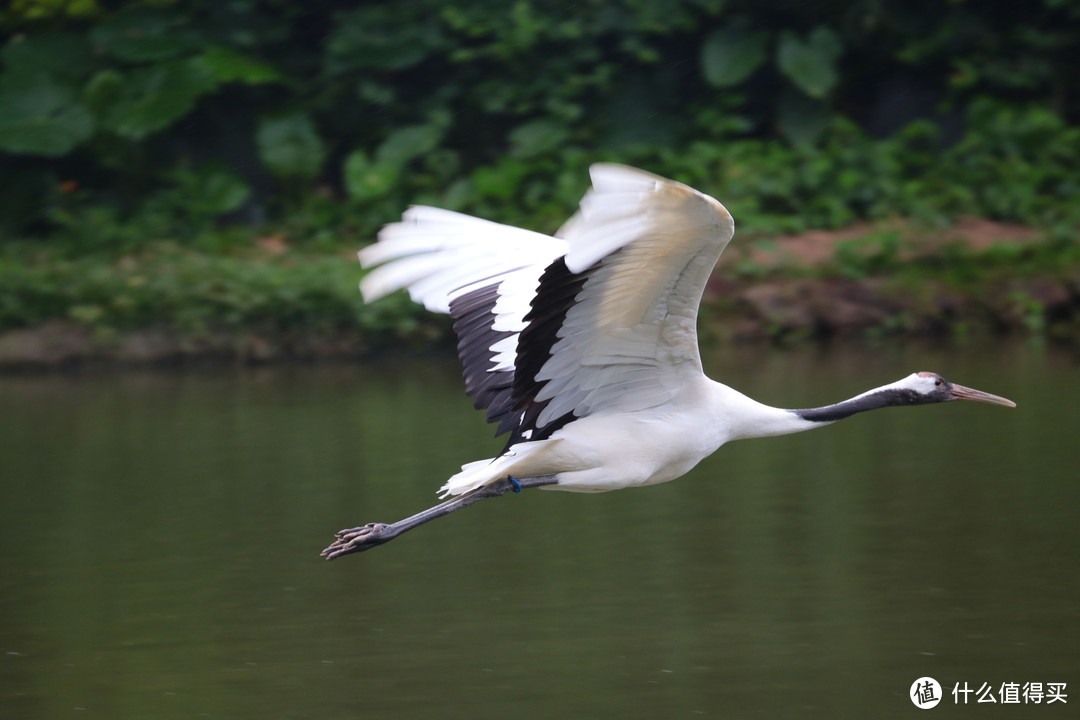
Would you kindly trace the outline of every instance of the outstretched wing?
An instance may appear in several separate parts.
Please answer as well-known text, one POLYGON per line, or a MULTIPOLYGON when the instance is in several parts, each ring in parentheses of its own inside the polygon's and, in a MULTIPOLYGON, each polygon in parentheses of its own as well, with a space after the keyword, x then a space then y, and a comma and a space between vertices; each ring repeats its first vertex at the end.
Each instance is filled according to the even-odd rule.
POLYGON ((520 415, 512 440, 541 440, 574 419, 597 413, 635 411, 664 404, 679 391, 687 372, 702 372, 696 333, 697 311, 709 274, 735 231, 732 217, 720 203, 682 184, 624 166, 602 164, 591 167, 593 186, 583 199, 578 213, 556 234, 570 245, 566 255, 553 262, 545 271, 519 337, 511 405, 520 415))
POLYGON ((593 413, 639 410, 663 404, 679 390, 680 368, 701 372, 696 335, 697 308, 711 269, 733 234, 733 220, 720 203, 682 184, 624 166, 601 164, 590 168, 593 186, 583 199, 578 213, 553 237, 431 208, 415 207, 380 233, 379 242, 359 253, 364 266, 382 265, 366 277, 360 287, 368 301, 404 287, 429 309, 453 316, 468 394, 502 432, 513 431, 510 442, 544 439, 571 420, 593 413))

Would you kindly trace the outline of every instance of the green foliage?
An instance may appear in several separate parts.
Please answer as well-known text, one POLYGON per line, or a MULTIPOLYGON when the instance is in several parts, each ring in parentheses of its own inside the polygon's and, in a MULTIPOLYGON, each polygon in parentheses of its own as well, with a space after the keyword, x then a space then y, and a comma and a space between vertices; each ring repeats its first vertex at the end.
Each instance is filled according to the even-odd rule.
POLYGON ((829 271, 854 279, 860 279, 864 277, 889 273, 898 270, 900 263, 901 238, 899 231, 887 231, 869 234, 856 240, 848 241, 838 244, 833 259, 829 264, 829 271))
POLYGON ((1068 92, 1080 6, 1049 0, 1024 5, 914 7, 899 0, 867 0, 823 6, 785 0, 756 6, 713 0, 591 0, 571 5, 550 0, 304 4, 273 0, 63 2, 21 0, 0 11, 6 41, 0 51, 0 170, 9 189, 0 200, 0 232, 94 248, 113 244, 119 253, 158 239, 204 244, 217 225, 249 218, 289 232, 290 241, 323 245, 335 231, 367 237, 409 203, 425 201, 552 231, 581 192, 590 162, 612 160, 638 164, 712 191, 732 208, 743 227, 780 232, 907 214, 942 222, 965 212, 1030 223, 1066 235, 1076 224, 1078 95, 1068 92))
POLYGON ((818 143, 787 146, 779 143, 746 140, 724 147, 697 142, 688 154, 662 155, 660 162, 675 166, 675 175, 721 198, 745 230, 763 234, 799 232, 811 228, 839 228, 859 220, 910 217, 942 225, 964 214, 1025 223, 1059 234, 1072 235, 1080 222, 1080 207, 1065 199, 1075 195, 1080 176, 1070 158, 1080 151, 1080 128, 1066 126, 1057 115, 1040 108, 1019 108, 983 99, 973 102, 965 139, 950 147, 931 123, 915 123, 890 139, 874 140, 849 122, 832 121, 818 143))
POLYGON ((188 333, 258 329, 281 332, 297 329, 316 332, 361 331, 371 336, 388 335, 408 336, 415 327, 415 310, 404 296, 373 306, 365 306, 356 291, 358 267, 337 256, 288 254, 276 257, 262 255, 212 256, 191 252, 166 244, 158 244, 137 255, 112 260, 101 256, 34 258, 10 252, 0 256, 0 283, 6 290, 0 297, 0 330, 56 319, 70 320, 101 330, 121 330, 154 327, 188 333))
POLYGON ((63 156, 91 136, 93 130, 93 120, 88 111, 75 100, 74 92, 44 75, 21 74, 0 78, 0 149, 14 153, 48 156, 63 156))
POLYGON ((418 64, 446 45, 438 13, 418 12, 393 7, 388 3, 335 14, 335 29, 328 41, 326 49, 326 69, 329 74, 339 76, 370 69, 389 71, 405 70, 418 64), (402 22, 403 18, 408 18, 411 22, 402 22))
POLYGON ((286 115, 264 118, 260 121, 256 135, 256 140, 260 158, 271 173, 283 178, 297 177, 310 179, 317 175, 325 156, 325 149, 312 120, 308 115, 301 113, 293 113, 286 115))
POLYGON ((820 99, 825 97, 833 88, 838 80, 837 61, 841 51, 841 44, 835 33, 827 27, 818 26, 804 40, 791 32, 786 32, 781 35, 777 50, 777 64, 780 69, 795 85, 809 96, 820 99))
POLYGON ((373 160, 362 150, 355 150, 345 159, 344 172, 345 186, 350 197, 358 201, 371 200, 385 195, 400 183, 407 166, 415 159, 433 152, 438 146, 443 131, 438 123, 404 127, 393 132, 377 147, 373 160))
POLYGON ((213 165, 204 165, 194 170, 175 173, 172 206, 189 214, 203 224, 221 215, 236 210, 249 196, 250 188, 242 179, 224 167, 213 165))
POLYGON ((140 206, 139 212, 132 217, 123 217, 117 208, 108 204, 91 204, 59 198, 50 210, 49 219, 57 228, 51 246, 55 252, 67 255, 107 252, 111 254, 128 253, 138 250, 143 245, 182 239, 202 250, 212 251, 247 243, 250 239, 250 231, 237 227, 215 228, 215 220, 223 214, 235 211, 247 200, 251 191, 249 185, 232 171, 218 164, 210 163, 192 168, 182 168, 166 173, 160 190, 140 206))
POLYGON ((223 84, 237 82, 249 85, 283 82, 283 78, 273 66, 244 54, 235 49, 218 46, 209 46, 201 56, 201 61, 217 83, 223 84))
POLYGON ((90 42, 115 59, 134 63, 161 61, 192 53, 202 44, 202 35, 191 27, 184 16, 165 9, 132 4, 105 19, 90 30, 90 42))
MULTIPOLYGON (((250 247, 212 255, 156 242, 122 258, 107 254, 62 254, 26 245, 7 246, 0 255, 0 331, 61 319, 87 327, 100 336, 115 337, 132 330, 153 328, 193 337, 253 331, 284 339, 294 333, 342 337, 362 337, 370 345, 381 342, 424 342, 449 337, 450 329, 445 319, 426 313, 402 292, 367 306, 356 291, 359 267, 341 254, 266 251, 250 247)), ((888 277, 886 291, 903 310, 870 330, 881 333, 901 332, 941 323, 995 322, 1036 332, 1058 332, 1069 323, 1056 289, 1075 284, 1080 263, 1080 245, 1073 243, 1001 244, 987 251, 975 251, 956 244, 932 254, 904 257, 899 234, 886 230, 841 245, 832 263, 807 270, 770 270, 748 267, 729 274, 735 284, 752 278, 755 284, 778 272, 788 273, 793 283, 820 280, 829 286, 838 275, 857 282, 874 277, 888 277), (944 319, 935 297, 945 292, 967 308, 961 318, 944 319), (1059 308, 1057 317, 1048 312, 1048 297, 1059 308)), ((765 328, 769 335, 789 340, 815 332, 812 328, 784 325, 765 328)), ((741 311, 727 294, 707 301, 704 313, 741 311)))
POLYGON ((177 60, 170 60, 131 70, 124 78, 112 71, 102 71, 109 79, 92 78, 87 93, 93 92, 97 98, 94 105, 100 109, 98 120, 103 128, 122 137, 138 140, 169 126, 190 112, 199 98, 215 87, 215 80, 200 58, 186 58, 177 60), (103 92, 107 99, 99 97, 103 92))
POLYGON ((745 18, 739 18, 729 25, 716 30, 709 34, 703 43, 701 61, 703 73, 706 81, 715 86, 724 88, 738 85, 759 69, 765 60, 768 36, 765 32, 750 30, 745 18))

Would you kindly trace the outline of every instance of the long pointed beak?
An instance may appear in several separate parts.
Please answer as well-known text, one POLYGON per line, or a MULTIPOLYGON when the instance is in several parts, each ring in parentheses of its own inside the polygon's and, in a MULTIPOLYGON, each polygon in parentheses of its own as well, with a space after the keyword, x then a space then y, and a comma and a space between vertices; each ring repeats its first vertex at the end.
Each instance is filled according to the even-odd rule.
POLYGON ((1008 399, 959 385, 953 384, 948 392, 952 399, 973 401, 1009 407, 1016 407, 1016 403, 1008 399))

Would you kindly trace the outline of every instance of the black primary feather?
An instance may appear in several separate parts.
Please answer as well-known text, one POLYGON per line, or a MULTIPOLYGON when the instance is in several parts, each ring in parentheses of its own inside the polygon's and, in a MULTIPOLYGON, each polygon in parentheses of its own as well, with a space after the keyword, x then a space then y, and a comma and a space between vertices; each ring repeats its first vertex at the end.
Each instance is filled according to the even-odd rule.
POLYGON ((550 264, 542 274, 537 292, 531 303, 531 309, 524 319, 528 326, 519 335, 512 389, 512 410, 521 415, 508 446, 523 440, 542 440, 576 418, 568 412, 542 426, 537 426, 538 417, 550 401, 537 401, 535 397, 547 382, 535 378, 551 356, 553 347, 559 339, 559 332, 571 307, 576 303, 578 296, 597 265, 581 273, 573 273, 567 268, 564 257, 560 257, 550 264))
POLYGON ((458 338, 457 350, 462 366, 467 395, 473 398, 476 409, 487 410, 486 418, 488 422, 500 422, 496 435, 511 431, 516 424, 515 418, 510 416, 512 387, 514 375, 513 370, 495 370, 494 355, 491 349, 493 345, 515 334, 510 331, 495 331, 492 326, 496 317, 494 308, 499 296, 498 292, 501 280, 456 297, 450 302, 450 314, 454 321, 453 326, 458 338))
POLYGON ((500 280, 459 295, 450 302, 450 312, 458 338, 457 351, 462 364, 467 395, 473 398, 476 409, 486 410, 487 422, 498 422, 497 435, 512 432, 507 447, 522 441, 544 439, 576 418, 569 412, 541 426, 537 425, 539 416, 549 403, 534 399, 547 382, 537 380, 536 376, 551 356, 567 314, 597 265, 581 273, 573 273, 567 268, 564 258, 560 257, 550 264, 541 276, 536 294, 530 303, 531 309, 523 319, 527 326, 518 335, 514 369, 495 370, 493 345, 516 334, 511 331, 495 331, 492 326, 496 318, 494 309, 499 297, 500 280))

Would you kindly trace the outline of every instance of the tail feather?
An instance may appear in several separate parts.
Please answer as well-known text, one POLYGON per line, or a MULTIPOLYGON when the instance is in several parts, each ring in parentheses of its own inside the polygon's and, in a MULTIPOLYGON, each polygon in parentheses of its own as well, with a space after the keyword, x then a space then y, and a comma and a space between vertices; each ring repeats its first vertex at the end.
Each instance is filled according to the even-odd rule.
POLYGON ((496 481, 510 476, 518 478, 535 477, 554 473, 550 465, 542 461, 547 455, 544 451, 561 441, 557 439, 549 439, 540 441, 520 443, 508 449, 504 454, 494 458, 470 462, 462 466, 461 471, 449 478, 439 491, 440 498, 461 495, 496 481))

